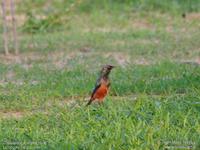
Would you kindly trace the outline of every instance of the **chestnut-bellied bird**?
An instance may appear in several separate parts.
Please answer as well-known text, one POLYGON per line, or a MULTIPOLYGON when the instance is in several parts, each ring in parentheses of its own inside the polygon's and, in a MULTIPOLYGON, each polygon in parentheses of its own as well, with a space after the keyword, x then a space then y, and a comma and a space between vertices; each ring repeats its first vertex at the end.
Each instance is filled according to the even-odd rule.
POLYGON ((101 69, 100 76, 96 82, 95 88, 94 88, 89 101, 87 104, 87 106, 91 104, 93 101, 98 100, 98 101, 100 105, 103 101, 105 97, 108 93, 110 85, 109 75, 111 71, 114 67, 113 65, 106 65, 101 69))

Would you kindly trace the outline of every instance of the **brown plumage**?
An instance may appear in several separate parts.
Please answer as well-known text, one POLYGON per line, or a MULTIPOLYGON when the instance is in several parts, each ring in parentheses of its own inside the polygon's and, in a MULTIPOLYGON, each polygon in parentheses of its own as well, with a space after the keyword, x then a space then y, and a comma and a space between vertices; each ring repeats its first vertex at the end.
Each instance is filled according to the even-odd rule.
POLYGON ((102 103, 105 97, 108 93, 108 92, 110 85, 109 75, 114 66, 110 65, 105 65, 102 69, 100 73, 100 76, 97 81, 94 89, 91 95, 91 97, 88 103, 87 102, 87 106, 91 104, 94 100, 98 100, 99 103, 102 103))

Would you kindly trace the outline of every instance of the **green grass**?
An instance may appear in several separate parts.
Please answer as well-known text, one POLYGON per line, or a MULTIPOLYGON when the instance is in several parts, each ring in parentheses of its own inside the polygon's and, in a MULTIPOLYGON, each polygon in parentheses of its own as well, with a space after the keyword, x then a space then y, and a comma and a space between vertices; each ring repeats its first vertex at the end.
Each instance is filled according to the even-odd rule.
POLYGON ((109 101, 102 107, 96 107, 86 108, 82 106, 82 104, 75 108, 71 108, 66 106, 60 106, 55 103, 51 109, 47 108, 42 110, 48 111, 48 116, 40 112, 33 115, 26 117, 22 120, 17 122, 13 120, 5 121, 1 124, 3 133, 4 134, 0 136, 7 141, 24 142, 36 141, 39 142, 45 142, 45 144, 41 144, 41 149, 55 149, 59 146, 59 149, 71 148, 80 149, 138 149, 152 148, 153 149, 160 149, 164 147, 165 142, 170 141, 191 141, 194 143, 199 143, 199 109, 197 105, 196 107, 191 103, 187 101, 187 98, 183 100, 184 96, 181 98, 174 96, 164 99, 156 97, 155 98, 144 96, 138 96, 136 100, 134 101, 126 99, 122 100, 115 99, 115 100, 108 98, 109 101))
MULTIPOLYGON (((200 149, 200 68, 199 64, 200 52, 200 40, 199 21, 195 16, 199 15, 199 0, 181 2, 177 0, 161 2, 157 0, 153 1, 132 1, 126 0, 124 4, 119 0, 115 2, 111 1, 94 1, 93 5, 88 5, 91 1, 87 0, 68 15, 70 19, 59 28, 33 34, 22 32, 22 27, 18 28, 20 35, 20 56, 3 56, 2 40, 0 40, 0 138, 0 149, 86 149, 112 150, 137 149, 164 149, 168 147, 177 149, 183 147, 192 146, 192 149, 200 149), (98 75, 99 69, 105 64, 113 64, 117 66, 110 75, 112 83, 109 95, 102 106, 95 103, 89 107, 85 107, 98 75), (187 12, 185 20, 181 16, 183 12, 187 12)), ((42 6, 46 1, 38 0, 31 3, 27 1, 25 8, 42 6)), ((60 13, 65 8, 57 2, 53 1, 56 11, 59 7, 60 13)), ((34 11, 39 14, 46 10, 38 7, 34 11)), ((24 14, 27 10, 22 8, 20 2, 19 12, 24 14)))

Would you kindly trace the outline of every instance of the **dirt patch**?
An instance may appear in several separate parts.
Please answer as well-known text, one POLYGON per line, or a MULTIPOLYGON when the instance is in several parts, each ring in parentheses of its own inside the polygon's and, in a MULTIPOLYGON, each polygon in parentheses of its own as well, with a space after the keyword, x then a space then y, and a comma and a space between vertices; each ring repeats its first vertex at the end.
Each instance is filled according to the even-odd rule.
POLYGON ((134 29, 138 30, 139 29, 150 29, 153 30, 151 29, 155 30, 155 26, 147 21, 148 20, 135 19, 132 23, 133 30, 134 29))
POLYGON ((96 28, 92 29, 88 28, 84 29, 83 32, 91 32, 96 33, 94 32, 99 33, 99 32, 104 33, 113 33, 111 32, 120 33, 126 33, 127 31, 127 29, 123 28, 124 29, 118 28, 116 28, 112 27, 114 28, 108 27, 102 27, 100 28, 96 28))
POLYGON ((152 40, 148 39, 137 39, 132 42, 134 42, 142 45, 155 44, 159 44, 160 42, 160 40, 158 39, 150 39, 152 40))
POLYGON ((180 60, 179 62, 186 64, 196 65, 200 65, 200 58, 195 58, 197 59, 189 60, 180 60))
POLYGON ((193 20, 200 20, 200 13, 188 13, 190 14, 186 14, 186 19, 193 20))
POLYGON ((114 59, 120 66, 124 67, 128 64, 130 63, 130 57, 128 56, 129 55, 121 52, 110 52, 105 54, 104 53, 104 57, 109 58, 114 58, 114 59))
POLYGON ((50 114, 49 113, 47 109, 35 109, 37 110, 28 111, 24 112, 26 111, 0 111, 0 119, 20 119, 26 116, 30 116, 38 113, 46 115, 50 114))
POLYGON ((6 75, 6 79, 8 79, 9 80, 14 78, 15 76, 15 72, 11 71, 8 71, 6 75))
POLYGON ((47 57, 49 62, 50 62, 58 69, 62 69, 66 66, 69 61, 76 58, 81 57, 84 55, 88 55, 88 53, 86 54, 79 51, 69 52, 62 51, 58 52, 55 52, 49 53, 47 57))
MULTIPOLYGON (((57 51, 55 52, 51 52, 46 55, 47 54, 42 54, 34 52, 22 53, 18 55, 10 55, 6 56, 1 54, 0 57, 0 63, 7 65, 18 64, 22 67, 27 70, 33 67, 33 63, 35 62, 39 62, 40 65, 45 68, 49 68, 49 65, 53 65, 55 68, 60 69, 64 68, 67 65, 68 61, 76 58, 81 57, 85 55, 89 55, 90 54, 89 52, 85 53, 78 51, 69 52, 63 51, 57 51)), ((11 72, 8 76, 12 76, 11 72)))
MULTIPOLYGON (((131 56, 128 52, 112 51, 114 52, 105 52, 105 53, 94 51, 90 48, 86 47, 87 48, 83 47, 85 49, 83 50, 77 50, 72 52, 64 51, 57 51, 51 52, 47 54, 42 54, 35 52, 29 52, 20 54, 16 56, 17 55, 10 55, 6 56, 4 55, 0 55, 0 59, 3 64, 7 65, 11 65, 16 64, 20 65, 23 69, 28 70, 32 68, 35 63, 40 67, 46 69, 60 69, 60 70, 67 67, 68 70, 74 69, 69 66, 70 61, 76 60, 80 62, 79 63, 89 57, 94 58, 98 56, 101 56, 107 59, 110 58, 116 62, 118 66, 125 67, 132 63, 132 64, 147 65, 151 64, 153 63, 144 58, 132 58, 132 54, 131 56)), ((9 71, 6 75, 4 80, 0 80, 0 84, 4 85, 8 82, 12 82, 14 84, 18 85, 22 85, 23 81, 18 80, 14 80, 15 76, 15 72, 11 71, 9 71)), ((146 40, 142 41, 139 42, 145 43, 150 42, 150 41, 146 40)), ((29 84, 38 84, 37 80, 33 82, 29 84)), ((152 41, 153 42, 157 44, 158 42, 159 44, 159 40, 155 40, 157 41, 152 41)))
MULTIPOLYGON (((42 61, 45 57, 38 53, 29 52, 27 53, 22 53, 18 55, 13 55, 11 54, 6 56, 1 54, 0 57, 1 63, 8 65, 13 64, 30 64, 30 62, 35 61, 42 61)), ((30 67, 32 66, 28 66, 28 65, 25 67, 30 67)))
MULTIPOLYGON (((82 106, 86 105, 86 104, 88 101, 90 97, 88 96, 89 97, 79 96, 72 96, 74 97, 69 97, 58 100, 52 100, 54 99, 49 100, 44 103, 43 104, 42 108, 40 112, 43 112, 41 113, 45 112, 46 115, 46 111, 47 113, 50 107, 50 109, 53 108, 55 105, 55 107, 57 106, 63 108, 67 107, 66 106, 70 108, 73 108, 82 106)), ((36 111, 33 112, 39 112, 37 108, 36 111)))
POLYGON ((5 119, 14 119, 12 118, 16 119, 20 119, 25 116, 25 112, 17 111, 6 111, 4 112, 0 112, 0 118, 5 119))
MULTIPOLYGON (((23 25, 26 20, 26 15, 22 14, 17 14, 15 15, 16 21, 17 26, 19 26, 23 25)), ((7 15, 6 17, 7 23, 7 25, 12 26, 12 16, 11 15, 7 15)))
POLYGON ((148 60, 144 58, 139 58, 135 59, 130 57, 128 54, 121 52, 111 52, 109 53, 104 54, 104 57, 109 58, 114 58, 114 59, 121 67, 125 67, 130 64, 145 65, 149 65, 153 63, 148 60))
POLYGON ((139 58, 141 59, 137 59, 133 60, 133 63, 139 65, 149 65, 153 63, 144 58, 139 58))
POLYGON ((114 46, 124 46, 126 43, 126 41, 122 40, 114 40, 111 44, 114 46))
POLYGON ((82 47, 78 50, 83 53, 87 53, 93 51, 93 50, 94 49, 89 46, 86 46, 82 47))
POLYGON ((20 79, 16 80, 12 79, 8 80, 0 80, 0 84, 1 86, 5 86, 9 84, 10 83, 16 85, 18 85, 19 86, 24 84, 24 81, 20 79))

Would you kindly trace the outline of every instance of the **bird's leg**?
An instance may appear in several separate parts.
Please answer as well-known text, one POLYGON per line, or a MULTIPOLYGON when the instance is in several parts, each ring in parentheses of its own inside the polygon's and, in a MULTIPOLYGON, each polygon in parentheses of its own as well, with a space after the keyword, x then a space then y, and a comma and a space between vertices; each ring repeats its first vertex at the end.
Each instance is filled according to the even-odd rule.
POLYGON ((103 100, 102 99, 98 101, 99 106, 100 105, 103 105, 103 100))

